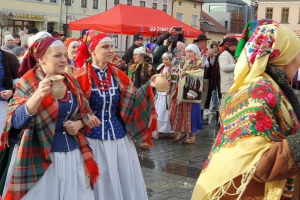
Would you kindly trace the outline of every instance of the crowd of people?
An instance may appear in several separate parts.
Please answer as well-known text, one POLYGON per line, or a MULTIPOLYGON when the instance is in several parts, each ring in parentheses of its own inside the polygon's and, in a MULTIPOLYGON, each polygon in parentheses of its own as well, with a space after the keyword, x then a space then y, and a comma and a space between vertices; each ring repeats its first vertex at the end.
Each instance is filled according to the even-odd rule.
POLYGON ((5 33, 0 52, 0 127, 1 131, 0 154, 0 195, 4 199, 52 199, 112 199, 117 200, 148 199, 146 188, 134 142, 138 141, 141 149, 146 150, 154 146, 152 140, 160 135, 186 145, 196 144, 196 134, 201 132, 211 117, 215 117, 216 124, 220 129, 194 190, 192 199, 273 199, 299 199, 299 173, 300 157, 298 152, 300 137, 297 133, 299 128, 300 106, 292 87, 298 88, 298 71, 300 64, 300 40, 291 30, 271 20, 258 20, 248 23, 239 41, 233 36, 225 37, 221 44, 212 42, 208 48, 209 39, 205 34, 200 35, 190 44, 185 44, 184 30, 177 31, 173 26, 167 33, 159 33, 151 43, 144 45, 144 37, 139 33, 134 34, 132 46, 126 50, 122 58, 118 57, 110 34, 84 29, 80 38, 67 38, 60 32, 49 33, 32 28, 26 33, 22 31, 17 34, 5 33), (53 95, 53 77, 62 77, 63 97, 55 99, 53 95), (169 88, 164 91, 158 91, 156 83, 159 76, 166 79, 169 88))

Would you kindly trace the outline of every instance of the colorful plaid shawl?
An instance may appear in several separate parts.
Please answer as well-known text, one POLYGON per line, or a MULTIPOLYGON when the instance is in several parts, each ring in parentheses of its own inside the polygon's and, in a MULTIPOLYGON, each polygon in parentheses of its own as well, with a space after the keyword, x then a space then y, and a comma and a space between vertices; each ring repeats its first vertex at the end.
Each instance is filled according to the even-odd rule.
MULTIPOLYGON (((44 98, 35 115, 27 127, 24 128, 24 131, 17 156, 12 179, 10 183, 9 189, 5 198, 7 200, 19 200, 36 184, 51 164, 50 152, 54 134, 59 109, 57 100, 52 99, 51 93, 44 98)), ((17 108, 27 102, 27 101, 34 93, 37 90, 39 82, 46 76, 41 69, 37 68, 36 70, 32 69, 30 70, 21 78, 16 86, 16 90, 14 95, 8 106, 8 113, 2 138, 2 149, 4 149, 4 143, 7 143, 9 130, 12 126, 12 116, 17 108)), ((76 137, 78 144, 79 143, 85 166, 85 173, 87 178, 88 184, 94 185, 100 175, 99 170, 85 136, 80 131, 76 137)), ((83 113, 90 112, 89 104, 80 89, 80 87, 76 80, 67 74, 64 74, 67 86, 76 97, 77 101, 77 106, 73 114, 70 119, 74 121, 83 118, 83 113)))
MULTIPOLYGON (((152 131, 157 130, 156 122, 157 118, 154 103, 154 96, 149 83, 140 88, 138 92, 127 75, 123 72, 114 67, 113 63, 109 63, 108 66, 110 69, 114 78, 119 86, 120 94, 120 99, 118 107, 119 113, 125 126, 126 131, 131 134, 132 134, 135 139, 141 139, 147 142, 152 145, 150 134, 152 135, 152 131), (137 103, 140 102, 140 104, 137 103)), ((91 64, 87 64, 87 65, 81 68, 76 72, 73 75, 78 81, 88 100, 91 95, 91 70, 94 70, 91 64)))
POLYGON ((147 84, 146 84, 137 90, 136 97, 134 103, 134 122, 132 132, 133 137, 138 140, 139 139, 141 139, 146 142, 152 146, 153 146, 153 144, 151 140, 153 131, 157 131, 158 130, 157 121, 157 114, 155 109, 154 98, 154 94, 152 89, 148 81, 147 84))

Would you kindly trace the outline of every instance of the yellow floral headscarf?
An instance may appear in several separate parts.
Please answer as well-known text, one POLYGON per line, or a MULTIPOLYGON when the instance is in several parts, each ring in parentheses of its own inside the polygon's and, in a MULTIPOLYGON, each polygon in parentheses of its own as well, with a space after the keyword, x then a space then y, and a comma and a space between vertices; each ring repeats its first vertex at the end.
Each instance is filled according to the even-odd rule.
MULTIPOLYGON (((266 151, 268 151, 274 142, 282 141, 285 137, 296 132, 299 127, 298 121, 289 102, 281 91, 279 87, 265 71, 268 64, 277 65, 285 65, 291 62, 300 52, 300 40, 295 33, 284 26, 275 23, 273 24, 259 26, 254 32, 246 44, 240 57, 236 65, 234 83, 230 89, 226 97, 224 112, 224 119, 210 153, 197 182, 192 196, 192 200, 217 200, 228 194, 227 191, 231 186, 235 188, 234 192, 229 195, 236 195, 236 199, 241 199, 249 183, 252 179, 259 162, 266 151), (239 186, 234 186, 234 179, 240 176, 242 179, 239 186)), ((293 194, 288 190, 293 189, 293 184, 287 185, 290 183, 287 179, 265 183, 265 200, 276 200, 288 198, 293 194)), ((295 177, 290 177, 289 180, 293 181, 295 177)))
POLYGON ((274 23, 275 24, 271 24, 258 27, 252 36, 248 41, 245 46, 242 53, 239 58, 234 72, 234 83, 230 89, 229 92, 233 91, 237 89, 243 84, 248 82, 254 78, 264 73, 266 69, 268 63, 275 65, 285 65, 291 62, 300 52, 300 40, 294 32, 290 30, 286 27, 282 25, 274 23))

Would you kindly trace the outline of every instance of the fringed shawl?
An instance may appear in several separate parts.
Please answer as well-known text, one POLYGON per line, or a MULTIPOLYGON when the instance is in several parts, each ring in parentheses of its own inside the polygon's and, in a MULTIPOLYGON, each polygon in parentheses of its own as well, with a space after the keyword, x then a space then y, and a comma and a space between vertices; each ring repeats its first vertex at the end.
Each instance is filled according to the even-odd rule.
POLYGON ((197 90, 202 93, 203 89, 204 67, 204 65, 202 62, 200 58, 196 57, 196 58, 191 60, 186 58, 183 59, 180 64, 179 72, 178 91, 177 98, 178 104, 183 101, 183 95, 184 87, 186 88, 190 86, 194 86, 194 90, 197 90), (201 87, 197 88, 195 83, 199 81, 200 82, 200 86, 201 87))
MULTIPOLYGON (((52 162, 50 156, 50 152, 54 136, 59 107, 58 106, 58 102, 52 98, 51 94, 48 94, 43 100, 38 108, 37 112, 34 117, 24 130, 17 156, 13 174, 5 200, 19 200, 34 186, 43 175, 52 162)), ((8 135, 9 131, 12 127, 12 118, 16 109, 20 106, 26 103, 28 99, 32 96, 37 89, 40 81, 46 76, 40 68, 29 70, 19 81, 16 86, 16 90, 12 99, 8 105, 8 112, 2 137, 2 144, 1 149, 3 150, 8 142, 8 135)), ((88 145, 88 141, 82 133, 80 131, 75 137, 78 142, 79 143, 84 162, 86 179, 88 184, 93 186, 99 177, 99 170, 91 150, 88 145)), ((85 113, 91 111, 89 105, 76 80, 67 74, 64 74, 66 84, 76 98, 77 102, 77 106, 73 114, 70 119, 73 121, 81 119, 85 113)))
MULTIPOLYGON (((264 153, 270 149, 271 145, 275 142, 280 142, 287 136, 295 133, 299 128, 299 123, 291 106, 287 99, 276 83, 265 73, 263 75, 256 78, 244 85, 234 92, 229 92, 226 97, 224 110, 222 110, 221 116, 223 123, 214 143, 210 154, 204 166, 193 193, 192 200, 216 200, 222 198, 225 194, 229 195, 238 195, 237 199, 241 199, 256 170, 258 164, 264 153), (240 185, 234 185, 234 179, 239 176, 243 177, 240 185), (229 194, 227 190, 231 187, 235 187, 235 193, 229 194)), ((290 199, 294 185, 294 176, 288 179, 265 183, 265 200, 279 200, 290 199)))

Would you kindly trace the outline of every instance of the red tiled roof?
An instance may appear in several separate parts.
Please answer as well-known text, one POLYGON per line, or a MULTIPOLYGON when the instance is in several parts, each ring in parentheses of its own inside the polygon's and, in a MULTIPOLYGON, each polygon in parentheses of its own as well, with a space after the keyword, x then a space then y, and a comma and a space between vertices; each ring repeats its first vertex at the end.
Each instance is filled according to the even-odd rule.
POLYGON ((210 25, 207 23, 201 23, 201 25, 200 26, 202 31, 205 32, 207 32, 222 33, 226 34, 230 32, 229 30, 228 30, 218 22, 215 20, 209 15, 202 10, 201 14, 201 18, 205 17, 208 21, 209 21, 214 25, 210 25))

